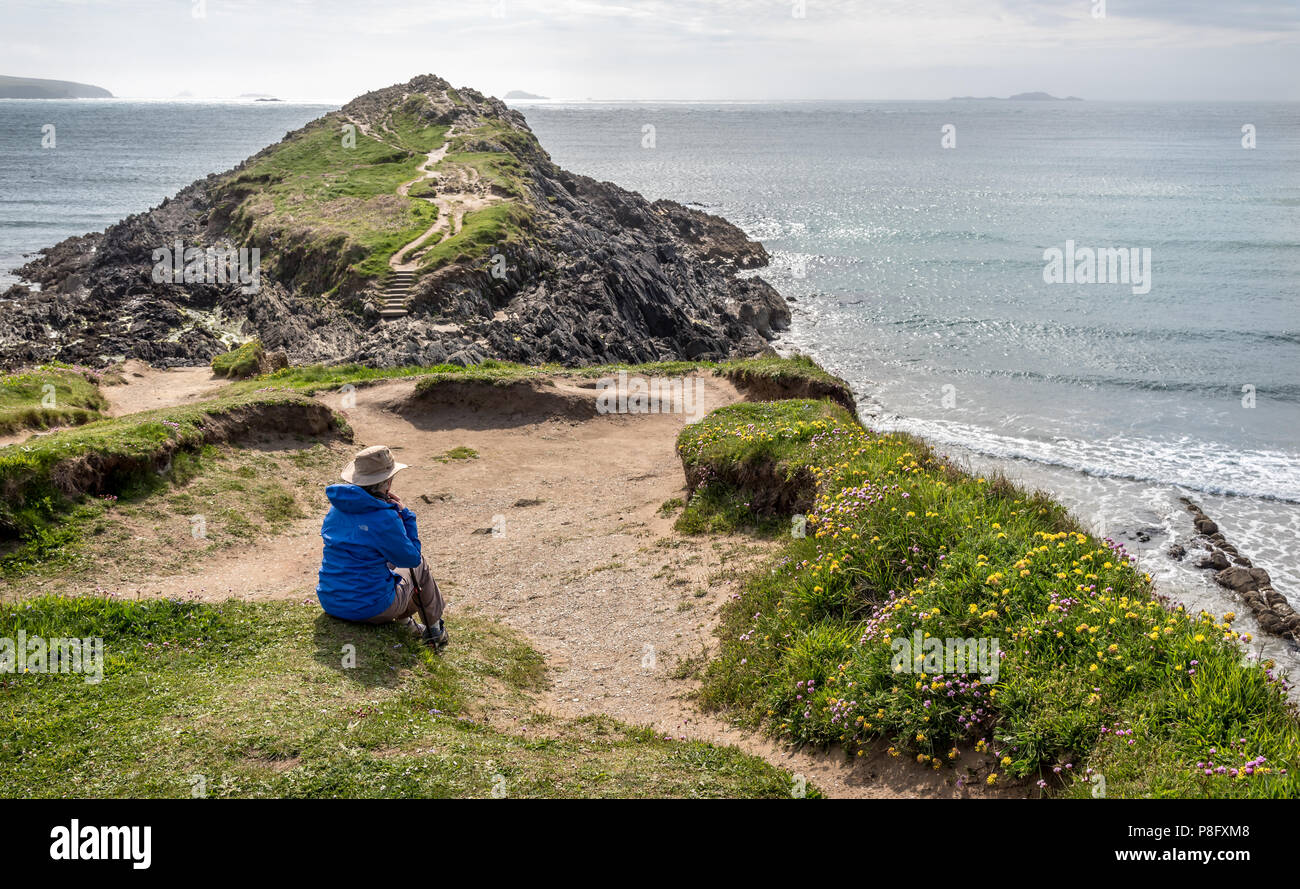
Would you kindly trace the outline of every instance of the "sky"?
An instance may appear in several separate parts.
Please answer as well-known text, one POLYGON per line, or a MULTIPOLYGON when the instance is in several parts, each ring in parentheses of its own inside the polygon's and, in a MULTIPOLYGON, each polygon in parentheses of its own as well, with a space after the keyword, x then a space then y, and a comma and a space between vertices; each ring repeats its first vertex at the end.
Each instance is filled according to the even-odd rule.
POLYGON ((0 74, 91 82, 123 97, 226 96, 254 93, 339 104, 361 93, 429 72, 497 96, 515 88, 564 99, 835 100, 942 99, 955 95, 1004 95, 1037 90, 1098 100, 1300 100, 1300 0, 707 0, 425 0, 416 3, 379 0, 0 0, 0 74))

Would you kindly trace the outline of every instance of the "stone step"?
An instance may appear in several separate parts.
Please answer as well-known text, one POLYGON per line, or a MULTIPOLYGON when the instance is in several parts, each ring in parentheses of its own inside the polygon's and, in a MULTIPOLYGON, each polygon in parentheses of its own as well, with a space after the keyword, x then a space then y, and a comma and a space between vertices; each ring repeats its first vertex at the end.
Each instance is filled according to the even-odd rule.
POLYGON ((380 316, 381 320, 390 320, 408 316, 409 312, 407 307, 412 289, 415 281, 416 273, 412 271, 393 271, 387 279, 381 297, 380 316))

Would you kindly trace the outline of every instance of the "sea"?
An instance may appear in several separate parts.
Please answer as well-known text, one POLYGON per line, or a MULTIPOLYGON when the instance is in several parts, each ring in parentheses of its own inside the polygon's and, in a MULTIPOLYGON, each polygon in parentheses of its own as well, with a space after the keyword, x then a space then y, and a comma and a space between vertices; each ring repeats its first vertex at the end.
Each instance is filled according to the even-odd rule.
MULTIPOLYGON (((793 325, 776 346, 807 353, 852 383, 869 426, 915 433, 978 473, 1000 473, 1063 500, 1086 527, 1124 543, 1169 595, 1191 608, 1237 612, 1256 654, 1300 667, 1300 648, 1257 633, 1244 606, 1202 572, 1165 554, 1193 531, 1182 497, 1198 503, 1241 551, 1270 572, 1276 587, 1300 607, 1300 103, 1173 103, 941 100, 926 102, 514 102, 556 162, 566 169, 725 216, 767 247, 773 262, 759 273, 792 300, 793 325)), ((0 100, 0 287, 10 282, 23 254, 146 209, 199 176, 221 171, 332 107, 283 103, 0 100), (53 124, 57 145, 42 148, 46 124, 53 124)))

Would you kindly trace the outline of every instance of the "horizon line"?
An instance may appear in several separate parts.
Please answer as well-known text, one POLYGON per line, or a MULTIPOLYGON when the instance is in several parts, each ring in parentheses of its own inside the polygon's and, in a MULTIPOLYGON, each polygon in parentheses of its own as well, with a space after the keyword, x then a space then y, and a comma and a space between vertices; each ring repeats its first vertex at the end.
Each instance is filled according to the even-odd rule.
MULTIPOLYGON (((1159 98, 1153 97, 1116 99, 1110 98, 1060 97, 1018 100, 1000 96, 961 96, 922 98, 891 98, 869 97, 839 98, 813 97, 790 98, 660 97, 616 97, 608 98, 586 97, 549 97, 542 99, 506 99, 486 92, 491 97, 508 104, 537 105, 560 104, 672 103, 677 104, 812 104, 894 102, 927 102, 944 103, 954 101, 981 102, 989 101, 1031 104, 1058 102, 1113 103, 1139 104, 1144 103, 1224 103, 1247 102, 1272 103, 1298 103, 1300 98, 1268 98, 1246 97, 1218 98, 1159 98)), ((366 93, 359 93, 347 99, 312 97, 283 97, 267 94, 262 96, 236 95, 194 95, 190 96, 118 95, 107 97, 68 97, 46 98, 8 97, 0 100, 24 102, 73 101, 84 102, 115 101, 225 103, 341 106, 366 93)))

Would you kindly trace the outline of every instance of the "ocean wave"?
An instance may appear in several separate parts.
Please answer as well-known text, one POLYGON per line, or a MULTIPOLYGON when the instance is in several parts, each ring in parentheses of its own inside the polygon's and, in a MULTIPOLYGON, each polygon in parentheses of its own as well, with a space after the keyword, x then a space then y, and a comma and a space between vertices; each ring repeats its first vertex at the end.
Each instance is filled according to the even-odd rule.
POLYGON ((1137 437, 1113 437, 1096 441, 1062 438, 1048 440, 1001 434, 987 428, 948 421, 931 421, 899 416, 875 418, 871 425, 885 431, 900 431, 915 434, 935 444, 954 446, 996 459, 1021 460, 1068 469, 1086 475, 1173 486, 1208 494, 1245 497, 1300 505, 1300 454, 1269 450, 1235 450, 1225 444, 1184 438, 1165 440, 1137 437))
MULTIPOLYGON (((1226 384, 1221 381, 1201 381, 1173 378, 1160 380, 1099 374, 1074 374, 1050 373, 1021 369, 1014 370, 981 368, 944 370, 947 375, 1021 380, 1094 389, 1107 388, 1146 392, 1179 393, 1237 399, 1243 395, 1239 384, 1226 384)), ((1256 399, 1300 404, 1300 384, 1278 382, 1254 381, 1256 399)))
POLYGON ((1098 339, 1173 342, 1207 342, 1280 343, 1300 345, 1300 331, 1284 330, 1277 331, 1196 327, 1182 328, 1124 327, 1103 326, 1096 324, 1080 325, 1007 319, 942 316, 915 313, 909 316, 890 320, 890 325, 906 328, 930 328, 942 330, 965 328, 1008 332, 1011 339, 1019 339, 1028 333, 1091 342, 1098 339))

